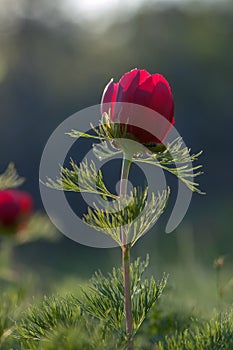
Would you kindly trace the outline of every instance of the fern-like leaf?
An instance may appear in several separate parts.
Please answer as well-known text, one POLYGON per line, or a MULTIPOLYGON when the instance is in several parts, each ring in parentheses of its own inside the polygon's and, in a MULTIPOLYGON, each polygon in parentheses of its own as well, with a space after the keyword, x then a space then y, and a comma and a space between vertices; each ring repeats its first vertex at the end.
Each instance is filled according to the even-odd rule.
POLYGON ((202 165, 192 166, 192 162, 197 160, 202 153, 202 150, 196 154, 190 155, 190 150, 185 146, 181 137, 180 137, 168 144, 165 151, 156 153, 149 152, 148 154, 138 154, 133 157, 133 161, 137 163, 138 162, 145 163, 157 166, 169 172, 174 175, 184 183, 191 191, 196 192, 200 194, 205 194, 198 188, 199 184, 193 180, 194 178, 202 174, 200 170, 202 167, 202 165))
MULTIPOLYGON (((78 300, 81 310, 90 315, 102 321, 109 328, 118 333, 121 337, 125 338, 125 320, 124 297, 123 276, 122 269, 115 269, 106 277, 100 272, 95 273, 94 277, 92 278, 90 287, 85 291, 83 291, 83 296, 82 301, 78 300)), ((153 305, 155 305, 162 293, 167 281, 167 277, 163 277, 160 283, 156 283, 153 278, 147 279, 149 278, 141 279, 148 264, 149 260, 148 256, 146 261, 142 261, 138 258, 130 267, 131 279, 132 310, 134 326, 134 334, 136 334, 140 326, 153 305)))
POLYGON ((89 164, 86 160, 80 163, 79 166, 71 159, 71 169, 67 168, 61 167, 61 175, 55 180, 48 178, 46 182, 44 183, 47 187, 59 190, 78 192, 89 193, 100 195, 105 199, 110 198, 115 199, 119 197, 109 192, 106 187, 103 180, 103 175, 101 170, 97 170, 94 162, 92 160, 89 164))
POLYGON ((4 189, 14 188, 19 186, 24 182, 24 178, 18 176, 17 172, 13 163, 10 163, 4 173, 0 175, 0 190, 6 190, 4 189))
POLYGON ((95 229, 104 233, 112 238, 121 246, 122 242, 121 235, 123 226, 127 242, 133 245, 148 229, 152 227, 164 210, 169 196, 170 191, 169 188, 156 196, 153 192, 149 201, 147 198, 147 188, 145 191, 141 191, 134 188, 130 195, 112 202, 107 202, 105 208, 98 207, 94 202, 93 209, 88 207, 88 213, 84 215, 84 222, 95 229))

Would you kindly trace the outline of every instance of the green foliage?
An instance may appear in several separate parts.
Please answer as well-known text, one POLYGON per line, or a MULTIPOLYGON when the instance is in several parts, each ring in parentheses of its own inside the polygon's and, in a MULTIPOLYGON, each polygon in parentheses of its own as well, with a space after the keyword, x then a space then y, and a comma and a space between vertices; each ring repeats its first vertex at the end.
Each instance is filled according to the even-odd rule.
POLYGON ((12 241, 12 244, 18 245, 23 244, 41 239, 44 239, 48 241, 53 241, 58 239, 58 233, 55 227, 51 222, 47 216, 38 212, 31 216, 24 230, 14 236, 14 241, 12 241))
MULTIPOLYGON (((22 298, 22 292, 15 290, 8 290, 0 296, 0 323, 1 327, 0 348, 4 350, 14 349, 23 350, 34 350, 38 349, 45 350, 107 350, 111 349, 120 350, 125 349, 124 335, 123 304, 123 291, 121 270, 115 270, 105 278, 100 272, 96 274, 80 300, 75 296, 68 295, 64 297, 58 296, 44 297, 42 301, 34 300, 32 306, 25 310, 25 304, 22 298), (95 307, 98 307, 99 315, 95 313, 95 307)), ((157 286, 157 295, 154 291, 155 303, 139 331, 136 327, 144 317, 144 312, 146 303, 150 306, 153 301, 153 295, 147 295, 147 288, 143 279, 143 274, 148 264, 148 260, 141 262, 138 258, 131 266, 131 273, 132 277, 131 292, 133 296, 134 324, 137 335, 135 339, 135 350, 220 350, 231 350, 233 335, 233 311, 229 310, 226 314, 218 313, 208 322, 183 310, 179 312, 167 305, 167 299, 158 305, 159 290, 162 291, 166 278, 157 286), (141 310, 140 303, 144 304, 141 310)), ((149 283, 152 279, 146 279, 149 283)))
MULTIPOLYGON (((122 247, 122 236, 124 236, 124 244, 129 245, 128 249, 152 226, 164 210, 170 193, 169 188, 156 196, 152 192, 151 199, 147 198, 148 194, 147 189, 135 189, 127 196, 127 187, 120 197, 112 195, 107 189, 104 183, 102 172, 97 169, 93 160, 90 164, 86 161, 80 163, 79 167, 71 160, 72 169, 61 167, 61 177, 56 180, 48 179, 46 185, 54 189, 78 192, 86 192, 101 195, 105 202, 93 203, 93 208, 88 207, 88 212, 83 219, 86 224, 110 236, 122 247), (109 198, 114 200, 110 202, 109 198)), ((148 262, 142 262, 138 259, 135 263, 130 265, 130 278, 126 279, 122 269, 113 269, 112 273, 105 277, 99 272, 95 274, 87 291, 83 291, 83 299, 76 302, 84 313, 99 320, 106 332, 112 331, 118 335, 117 348, 130 348, 129 344, 140 328, 148 313, 159 298, 166 284, 166 277, 157 285, 153 277, 142 280, 143 274, 148 262), (126 315, 127 304, 126 291, 128 291, 131 298, 132 308, 129 306, 132 322, 126 315), (127 329, 132 329, 129 334, 127 329)), ((193 181, 193 177, 200 175, 200 166, 192 167, 192 161, 196 160, 201 153, 190 156, 190 151, 184 144, 182 138, 178 138, 164 147, 151 151, 133 140, 126 134, 127 126, 122 129, 121 123, 113 123, 105 112, 101 121, 100 119, 98 128, 91 126, 96 136, 73 130, 68 135, 75 138, 83 137, 97 139, 104 142, 94 146, 94 153, 99 160, 106 159, 120 152, 129 157, 128 164, 132 162, 143 162, 157 166, 177 176, 190 190, 202 193, 198 188, 198 184, 193 181)), ((123 160, 121 181, 128 178, 129 170, 123 160)))
MULTIPOLYGON (((116 345, 116 340, 113 334, 110 338, 110 335, 105 333, 105 338, 101 338, 103 335, 103 331, 94 321, 85 323, 84 321, 80 320, 78 327, 71 326, 69 327, 60 326, 51 332, 48 338, 41 339, 39 343, 35 343, 30 342, 30 349, 55 350, 107 350, 111 349, 120 350, 116 345)), ((20 349, 28 350, 27 345, 23 345, 20 349)))
POLYGON ((114 146, 116 146, 113 141, 103 141, 97 144, 93 144, 93 152, 98 159, 101 160, 105 160, 112 157, 122 153, 122 150, 114 146))
POLYGON ((202 151, 196 154, 190 155, 190 150, 185 146, 181 137, 180 137, 167 144, 166 148, 163 152, 153 153, 147 156, 140 154, 133 158, 133 161, 137 162, 141 162, 157 166, 169 172, 174 175, 184 183, 191 191, 203 194, 203 192, 198 188, 199 184, 193 181, 193 178, 198 176, 203 173, 198 170, 203 166, 199 165, 192 167, 191 162, 196 161, 202 153, 202 151))
POLYGON ((54 241, 60 239, 58 232, 47 216, 47 215, 37 212, 31 216, 25 226, 21 227, 19 231, 10 231, 9 234, 7 230, 2 231, 0 228, 0 249, 1 247, 0 256, 4 253, 10 256, 10 252, 12 251, 13 247, 22 245, 27 243, 32 242, 39 240, 54 241), (6 250, 6 246, 8 247, 6 250))
POLYGON ((198 188, 199 184, 192 179, 202 174, 203 173, 199 170, 203 165, 192 166, 192 162, 197 160, 202 153, 202 150, 196 154, 189 155, 191 150, 186 147, 181 137, 179 137, 166 145, 166 147, 159 148, 157 152, 152 152, 144 146, 137 143, 137 146, 134 142, 130 142, 130 135, 127 135, 126 131, 127 125, 122 129, 119 123, 113 123, 105 112, 101 121, 100 120, 98 129, 92 126, 92 128, 96 135, 86 134, 73 130, 67 134, 73 137, 85 137, 97 139, 104 142, 94 145, 93 148, 94 153, 98 159, 103 160, 123 152, 133 154, 132 161, 145 163, 157 166, 165 170, 178 177, 191 191, 203 194, 203 192, 198 188), (129 142, 124 142, 125 139, 129 139, 129 142))
MULTIPOLYGON (((25 311, 22 319, 16 322, 13 337, 18 345, 18 349, 81 349, 107 349, 124 349, 125 345, 125 318, 124 299, 123 276, 122 270, 114 268, 112 273, 105 277, 98 271, 91 280, 88 288, 82 291, 81 299, 71 295, 64 297, 58 296, 44 297, 41 302, 31 306, 25 311)), ((148 256, 145 262, 138 259, 130 266, 131 280, 131 287, 134 327, 134 335, 136 334, 140 326, 153 306, 155 306, 167 282, 167 278, 164 276, 160 283, 156 283, 153 277, 142 279, 149 262, 148 256)))
POLYGON ((59 349, 74 350, 72 349, 89 350, 116 349, 117 341, 113 334, 108 333, 101 323, 96 321, 92 318, 81 314, 77 299, 68 294, 65 298, 60 296, 45 297, 42 301, 35 306, 31 306, 24 314, 24 318, 17 323, 15 331, 13 335, 16 340, 19 349, 35 349, 52 350, 59 349))
MULTIPOLYGON (((96 272, 87 291, 83 291, 83 299, 77 301, 84 312, 102 321, 105 327, 114 330, 119 336, 121 340, 125 339, 125 318, 124 299, 123 276, 122 269, 115 269, 114 267, 112 274, 109 273, 107 277, 104 277, 101 272, 96 272)), ((157 285, 153 277, 142 280, 143 275, 148 264, 148 256, 146 261, 142 261, 138 258, 135 262, 131 264, 130 270, 131 274, 131 284, 132 310, 134 326, 134 334, 136 334, 140 326, 153 306, 155 305, 162 293, 168 279, 165 276, 157 285)))
POLYGON ((159 343, 156 347, 156 349, 161 350, 220 350, 231 350, 233 347, 233 309, 225 314, 217 314, 208 322, 201 325, 200 323, 194 327, 187 329, 180 333, 176 332, 174 336, 168 337, 165 338, 165 341, 159 343))
POLYGON ((123 126, 118 122, 112 122, 108 114, 104 112, 102 118, 99 122, 98 128, 95 127, 91 124, 90 123, 91 128, 94 132, 97 135, 93 135, 85 133, 76 130, 72 130, 66 134, 73 138, 77 138, 81 137, 88 138, 97 139, 101 141, 105 141, 109 140, 110 141, 119 138, 126 138, 127 134, 126 132, 127 130, 127 123, 123 126))
POLYGON ((8 167, 4 173, 0 175, 0 190, 2 190, 16 187, 20 186, 24 181, 24 178, 19 177, 13 163, 9 163, 8 167))
MULTIPOLYGON (((169 189, 156 196, 153 192, 151 199, 147 200, 147 190, 138 190, 134 189, 127 197, 121 198, 110 193, 104 184, 102 172, 97 169, 93 160, 90 164, 85 160, 78 166, 71 159, 71 169, 61 167, 61 176, 55 180, 48 178, 46 184, 48 187, 60 190, 79 192, 86 192, 101 195, 106 200, 104 208, 99 204, 93 203, 93 208, 88 207, 88 212, 84 217, 84 222, 96 229, 112 237, 120 246, 122 241, 122 227, 124 227, 126 241, 134 244, 155 222, 164 211, 170 191, 169 189), (106 199, 115 199, 115 201, 110 202, 106 199)), ((68 135, 75 138, 84 137, 97 139, 103 142, 94 146, 94 152, 97 157, 102 160, 110 157, 121 152, 131 155, 132 162, 141 162, 151 164, 159 167, 177 176, 190 190, 202 193, 198 188, 198 184, 193 181, 193 177, 200 175, 200 165, 192 167, 192 161, 195 161, 202 152, 190 156, 190 151, 184 144, 182 138, 176 139, 157 152, 153 153, 143 146, 128 139, 129 135, 126 134, 127 126, 123 127, 118 123, 113 123, 107 113, 104 113, 102 118, 99 122, 98 129, 91 125, 95 135, 83 133, 78 131, 72 130, 68 135)))
POLYGON ((71 169, 61 167, 61 177, 55 181, 50 178, 48 178, 45 184, 47 186, 54 189, 61 190, 77 192, 83 192, 101 195, 105 199, 108 197, 115 199, 118 197, 109 192, 106 187, 103 181, 103 176, 101 170, 97 170, 95 165, 93 161, 89 164, 86 160, 79 164, 79 168, 73 160, 71 160, 71 169))
POLYGON ((194 327, 194 325, 202 323, 202 320, 198 320, 193 310, 190 313, 190 310, 180 310, 174 309, 174 305, 169 305, 164 297, 161 304, 159 304, 158 308, 152 309, 149 317, 145 321, 140 331, 141 337, 148 340, 148 342, 152 342, 152 343, 164 340, 165 336, 170 336, 174 335, 174 331, 179 333, 190 327, 194 327))
POLYGON ((170 191, 169 188, 156 196, 153 192, 149 201, 147 198, 147 189, 143 192, 135 188, 130 194, 123 199, 119 199, 113 202, 108 202, 104 209, 100 208, 94 203, 94 209, 88 208, 88 213, 84 217, 84 222, 96 229, 110 236, 120 245, 122 245, 121 236, 121 229, 123 225, 126 237, 126 241, 131 242, 131 245, 135 244, 138 239, 151 227, 163 212, 166 206, 170 191))
POLYGON ((43 301, 39 305, 31 306, 25 313, 24 319, 17 325, 16 332, 16 338, 23 342, 27 343, 31 341, 38 341, 49 336, 49 333, 57 327, 62 326, 68 328, 72 326, 78 326, 80 319, 80 310, 77 304, 72 296, 66 296, 66 298, 53 296, 51 297, 44 297, 43 301))
POLYGON ((8 341, 12 336, 14 329, 14 321, 17 317, 20 310, 16 307, 19 306, 22 301, 24 292, 19 288, 17 287, 13 289, 8 289, 7 291, 3 292, 1 292, 0 297, 0 349, 7 349, 6 345, 8 341))

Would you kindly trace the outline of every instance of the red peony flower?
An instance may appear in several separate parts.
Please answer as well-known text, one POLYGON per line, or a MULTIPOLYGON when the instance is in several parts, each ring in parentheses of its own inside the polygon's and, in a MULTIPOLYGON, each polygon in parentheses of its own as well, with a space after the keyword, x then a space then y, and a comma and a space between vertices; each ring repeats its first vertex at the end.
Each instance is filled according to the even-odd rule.
POLYGON ((17 231, 17 228, 21 226, 30 216, 33 210, 33 201, 31 196, 27 192, 23 192, 13 189, 9 189, 11 190, 6 190, 0 191, 0 227, 7 228, 11 228, 17 231))
POLYGON ((122 76, 118 83, 114 83, 112 79, 105 88, 101 101, 102 113, 110 111, 110 117, 112 121, 119 122, 123 125, 127 124, 127 133, 140 143, 147 145, 162 143, 174 123, 174 104, 172 92, 168 82, 161 74, 151 74, 144 70, 134 69, 122 76))

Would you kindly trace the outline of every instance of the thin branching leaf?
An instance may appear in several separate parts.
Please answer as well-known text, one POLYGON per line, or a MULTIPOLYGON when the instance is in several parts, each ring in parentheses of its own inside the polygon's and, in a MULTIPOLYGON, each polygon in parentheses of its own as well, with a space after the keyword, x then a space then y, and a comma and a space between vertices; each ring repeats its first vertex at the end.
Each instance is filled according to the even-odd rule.
POLYGON ((211 320, 202 324, 200 323, 196 325, 190 329, 186 329, 180 333, 176 331, 174 335, 170 336, 166 336, 164 340, 156 344, 156 349, 161 350, 175 350, 179 349, 192 350, 229 350, 233 349, 233 308, 230 311, 223 314, 221 313, 215 313, 211 320))
POLYGON ((145 154, 137 154, 133 159, 134 162, 140 162, 149 164, 154 165, 163 169, 169 172, 174 175, 184 183, 191 191, 196 192, 200 194, 205 194, 198 188, 199 184, 192 179, 204 173, 199 170, 202 168, 202 165, 192 166, 192 162, 197 160, 202 153, 202 150, 196 154, 190 155, 190 150, 185 146, 181 137, 180 137, 170 143, 166 146, 166 150, 162 152, 145 154))
MULTIPOLYGON (((100 272, 95 273, 94 277, 90 281, 91 283, 88 289, 84 291, 82 301, 78 300, 79 305, 84 312, 100 320, 105 323, 107 327, 117 332, 121 337, 125 338, 125 319, 124 298, 123 275, 122 269, 115 269, 106 277, 100 272)), ((131 281, 132 310, 134 325, 134 334, 136 334, 140 326, 148 313, 155 304, 161 295, 168 279, 165 276, 158 285, 153 278, 147 278, 143 280, 143 275, 147 266, 148 266, 149 258, 147 257, 146 261, 141 261, 139 257, 130 267, 131 281)))
POLYGON ((84 222, 86 223, 95 229, 104 233, 112 238, 120 245, 122 245, 122 241, 121 236, 123 228, 128 243, 134 244, 147 230, 153 226, 155 222, 163 212, 165 208, 170 191, 169 189, 162 192, 162 194, 158 193, 157 197, 153 192, 150 200, 147 199, 147 188, 143 192, 139 189, 134 188, 134 190, 127 196, 124 199, 120 198, 112 202, 106 202, 105 208, 98 207, 94 202, 94 209, 88 208, 88 213, 84 215, 84 222))
POLYGON ((73 138, 81 138, 79 137, 95 139, 102 141, 113 140, 113 139, 122 137, 122 138, 126 137, 127 123, 123 126, 118 122, 112 122, 108 114, 104 113, 101 120, 100 119, 98 127, 94 127, 92 123, 90 123, 90 128, 94 131, 94 135, 86 133, 76 130, 72 129, 71 131, 66 133, 68 135, 73 138))
MULTIPOLYGON (((149 151, 145 152, 145 147, 139 147, 137 153, 136 150, 132 162, 142 162, 157 166, 169 172, 174 175, 179 179, 192 191, 201 194, 205 194, 199 188, 199 184, 193 180, 204 172, 200 170, 203 166, 199 165, 193 167, 192 162, 196 161, 203 151, 190 155, 190 149, 185 146, 181 137, 178 138, 169 143, 158 152, 154 153, 149 151)), ((100 144, 94 145, 94 152, 98 159, 106 159, 122 152, 125 151, 125 144, 118 141, 121 139, 129 139, 132 137, 127 134, 127 123, 121 126, 120 122, 112 122, 108 114, 104 112, 102 119, 100 120, 98 128, 95 128, 92 124, 91 127, 95 134, 95 136, 72 130, 69 134, 72 137, 89 137, 102 141, 100 144)))
POLYGON ((9 163, 8 167, 5 172, 1 175, 0 176, 0 190, 1 190, 18 187, 19 186, 25 181, 24 178, 18 176, 17 172, 13 163, 9 163))
POLYGON ((105 160, 114 156, 122 153, 122 150, 118 149, 115 147, 114 146, 114 141, 104 141, 102 142, 97 144, 93 144, 93 151, 95 155, 100 161, 105 160))
POLYGON ((101 171, 97 169, 93 161, 92 160, 89 164, 86 160, 80 163, 79 166, 71 159, 71 169, 67 168, 61 167, 61 176, 54 180, 50 178, 47 178, 47 181, 44 183, 47 187, 55 189, 64 191, 83 192, 95 194, 100 195, 105 199, 108 197, 114 199, 118 198, 117 196, 109 192, 106 187, 103 180, 103 175, 101 171))
POLYGON ((46 336, 53 329, 61 325, 68 327, 78 325, 80 317, 80 309, 76 302, 72 296, 67 296, 66 298, 53 296, 51 297, 44 297, 43 301, 39 304, 34 306, 29 307, 29 309, 25 311, 25 314, 21 322, 17 325, 16 332, 16 337, 22 341, 36 340, 38 341, 42 338, 46 336))

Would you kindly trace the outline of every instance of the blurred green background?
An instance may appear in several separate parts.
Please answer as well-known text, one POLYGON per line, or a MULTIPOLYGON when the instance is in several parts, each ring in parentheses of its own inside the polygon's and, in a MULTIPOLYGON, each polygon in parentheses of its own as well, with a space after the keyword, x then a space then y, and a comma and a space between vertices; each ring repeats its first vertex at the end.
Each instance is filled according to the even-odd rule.
MULTIPOLYGON (((232 223, 233 212, 232 195, 232 157, 233 103, 232 92, 233 70, 233 1, 138 1, 134 2, 104 1, 79 1, 58 1, 50 2, 43 0, 0 0, 0 172, 4 170, 10 160, 14 162, 20 174, 28 180, 22 188, 31 192, 35 199, 37 209, 43 209, 39 193, 38 173, 41 154, 49 136, 64 119, 81 109, 99 103, 103 89, 112 76, 117 80, 127 71, 135 67, 163 74, 170 83, 174 94, 176 127, 194 153, 203 148, 204 153, 200 160, 204 167, 205 174, 199 179, 206 196, 195 195, 185 219, 176 231, 168 235, 164 234, 167 218, 172 209, 172 201, 167 213, 151 231, 139 241, 133 251, 134 256, 151 254, 151 270, 156 277, 160 277, 164 270, 170 274, 170 281, 178 296, 181 289, 187 294, 191 304, 201 300, 205 304, 210 301, 209 290, 215 288, 215 273, 212 262, 220 255, 225 255, 223 284, 232 276, 233 246, 232 223)), ((108 272, 113 265, 120 263, 120 249, 96 249, 82 246, 62 236, 59 241, 50 243, 42 241, 21 246, 15 249, 15 259, 23 272, 28 271, 35 276, 44 276, 39 285, 40 289, 61 288, 64 281, 72 288, 77 285, 76 279, 85 281, 98 268, 108 272)))

